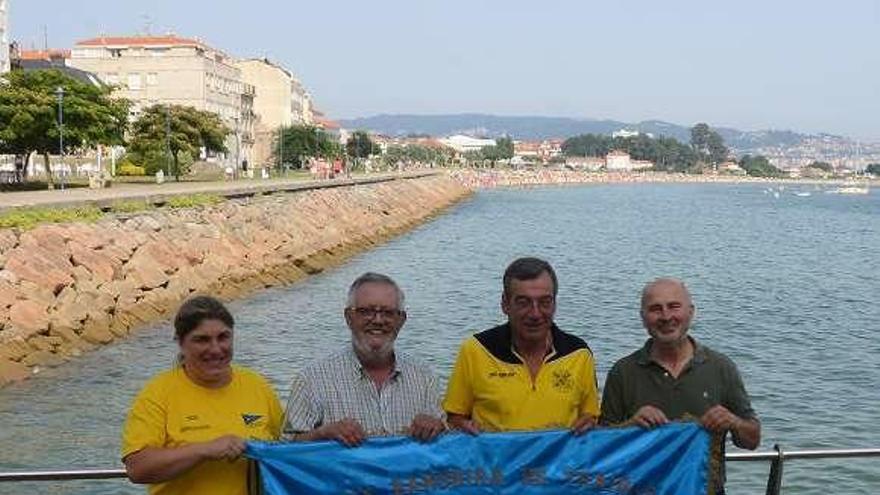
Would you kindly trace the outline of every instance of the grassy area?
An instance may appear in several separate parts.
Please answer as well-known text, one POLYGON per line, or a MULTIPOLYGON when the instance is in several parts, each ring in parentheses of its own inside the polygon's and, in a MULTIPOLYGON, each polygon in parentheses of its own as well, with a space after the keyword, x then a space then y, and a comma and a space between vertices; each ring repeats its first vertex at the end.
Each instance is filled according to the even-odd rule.
POLYGON ((28 230, 45 223, 86 222, 95 222, 104 214, 95 206, 83 206, 73 208, 52 208, 40 207, 18 208, 0 212, 0 228, 17 228, 28 230))
MULTIPOLYGON (((76 207, 59 208, 55 207, 25 207, 0 211, 0 229, 15 228, 26 230, 32 229, 41 224, 79 222, 91 223, 96 221, 108 214, 128 214, 146 211, 157 207, 153 204, 144 200, 127 200, 111 203, 109 211, 105 212, 95 206, 88 205, 76 207)), ((216 205, 224 200, 221 196, 206 194, 193 194, 195 195, 176 196, 169 198, 165 204, 167 208, 189 208, 216 205)))
POLYGON ((224 200, 221 196, 210 194, 192 194, 194 195, 174 196, 170 197, 164 205, 171 208, 187 208, 203 206, 209 206, 217 204, 224 200))
POLYGON ((144 200, 122 200, 111 203, 110 207, 110 211, 114 213, 134 213, 154 208, 154 205, 144 200))

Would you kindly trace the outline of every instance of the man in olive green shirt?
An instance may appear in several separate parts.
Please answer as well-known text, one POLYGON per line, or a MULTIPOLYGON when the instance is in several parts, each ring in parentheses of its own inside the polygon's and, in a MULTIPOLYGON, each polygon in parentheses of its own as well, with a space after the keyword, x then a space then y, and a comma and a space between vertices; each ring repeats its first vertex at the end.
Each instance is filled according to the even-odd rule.
MULTIPOLYGON (((688 415, 698 419, 706 429, 717 433, 731 433, 734 443, 741 448, 756 449, 760 442, 760 423, 752 408, 736 366, 729 358, 702 345, 687 335, 695 310, 691 297, 683 282, 677 279, 661 278, 648 283, 642 292, 641 317, 650 337, 642 348, 615 363, 607 377, 603 393, 600 423, 605 424, 631 422, 646 428, 661 425, 688 415)), ((719 488, 723 491, 723 471, 719 477, 719 488)))

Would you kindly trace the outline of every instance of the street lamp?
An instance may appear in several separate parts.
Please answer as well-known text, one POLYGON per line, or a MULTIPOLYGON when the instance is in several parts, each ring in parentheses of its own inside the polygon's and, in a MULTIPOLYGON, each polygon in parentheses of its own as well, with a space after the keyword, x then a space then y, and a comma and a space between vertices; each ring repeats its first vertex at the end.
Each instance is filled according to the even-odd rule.
POLYGON ((235 172, 235 177, 240 178, 240 173, 239 168, 241 164, 241 138, 240 119, 237 117, 234 118, 235 126, 236 150, 236 162, 233 168, 235 172))
MULTIPOLYGON (((62 86, 58 86, 55 92, 58 103, 58 117, 59 139, 59 155, 62 167, 61 172, 61 189, 64 190, 64 158, 63 135, 63 106, 64 90, 62 86)), ((51 170, 47 171, 51 176, 51 170)))
POLYGON ((170 113, 169 106, 166 104, 164 108, 165 114, 165 173, 168 178, 167 180, 170 180, 170 165, 171 159, 170 136, 170 113))

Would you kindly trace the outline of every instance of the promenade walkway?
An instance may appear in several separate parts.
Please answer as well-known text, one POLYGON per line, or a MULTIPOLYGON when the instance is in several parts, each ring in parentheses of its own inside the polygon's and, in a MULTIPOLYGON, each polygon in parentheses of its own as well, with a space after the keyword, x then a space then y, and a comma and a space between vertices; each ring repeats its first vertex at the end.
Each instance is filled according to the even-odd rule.
POLYGON ((100 189, 78 188, 59 190, 8 192, 0 193, 0 211, 20 207, 73 207, 85 205, 108 206, 114 202, 138 200, 159 204, 165 202, 168 197, 174 196, 198 194, 212 194, 230 198, 345 186, 360 184, 367 184, 405 178, 413 178, 437 174, 434 170, 386 174, 376 174, 324 180, 282 179, 248 179, 208 182, 167 182, 163 184, 114 184, 112 188, 100 189))

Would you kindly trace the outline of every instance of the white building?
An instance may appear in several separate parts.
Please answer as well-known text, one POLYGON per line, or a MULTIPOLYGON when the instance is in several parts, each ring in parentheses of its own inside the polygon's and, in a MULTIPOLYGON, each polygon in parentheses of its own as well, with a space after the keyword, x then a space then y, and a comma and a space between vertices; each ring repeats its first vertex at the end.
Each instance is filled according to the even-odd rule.
POLYGON ((573 156, 571 157, 567 157, 565 162, 568 167, 575 169, 580 169, 588 171, 597 171, 603 168, 606 163, 604 158, 598 157, 581 157, 573 156))
POLYGON ((611 171, 628 171, 633 169, 630 156, 628 153, 617 150, 609 152, 606 156, 606 170, 611 171))
MULTIPOLYGON (((612 135, 613 138, 626 138, 635 137, 644 134, 637 130, 622 129, 613 132, 612 135)), ((651 138, 655 137, 650 133, 644 133, 647 137, 651 138)))
POLYGON ((240 70, 233 59, 223 52, 195 39, 183 38, 171 34, 163 36, 102 36, 77 42, 71 51, 70 66, 93 73, 105 83, 116 87, 114 94, 133 101, 132 118, 136 118, 142 109, 159 104, 183 105, 217 114, 234 133, 227 138, 230 160, 251 160, 253 137, 255 87, 242 81, 240 70))
POLYGON ((8 0, 0 0, 0 74, 8 72, 10 69, 10 59, 8 33, 8 0))
POLYGON ((451 148, 460 153, 464 153, 472 151, 478 151, 487 146, 495 146, 497 142, 493 139, 484 139, 476 138, 464 135, 453 135, 439 140, 442 144, 451 148))

